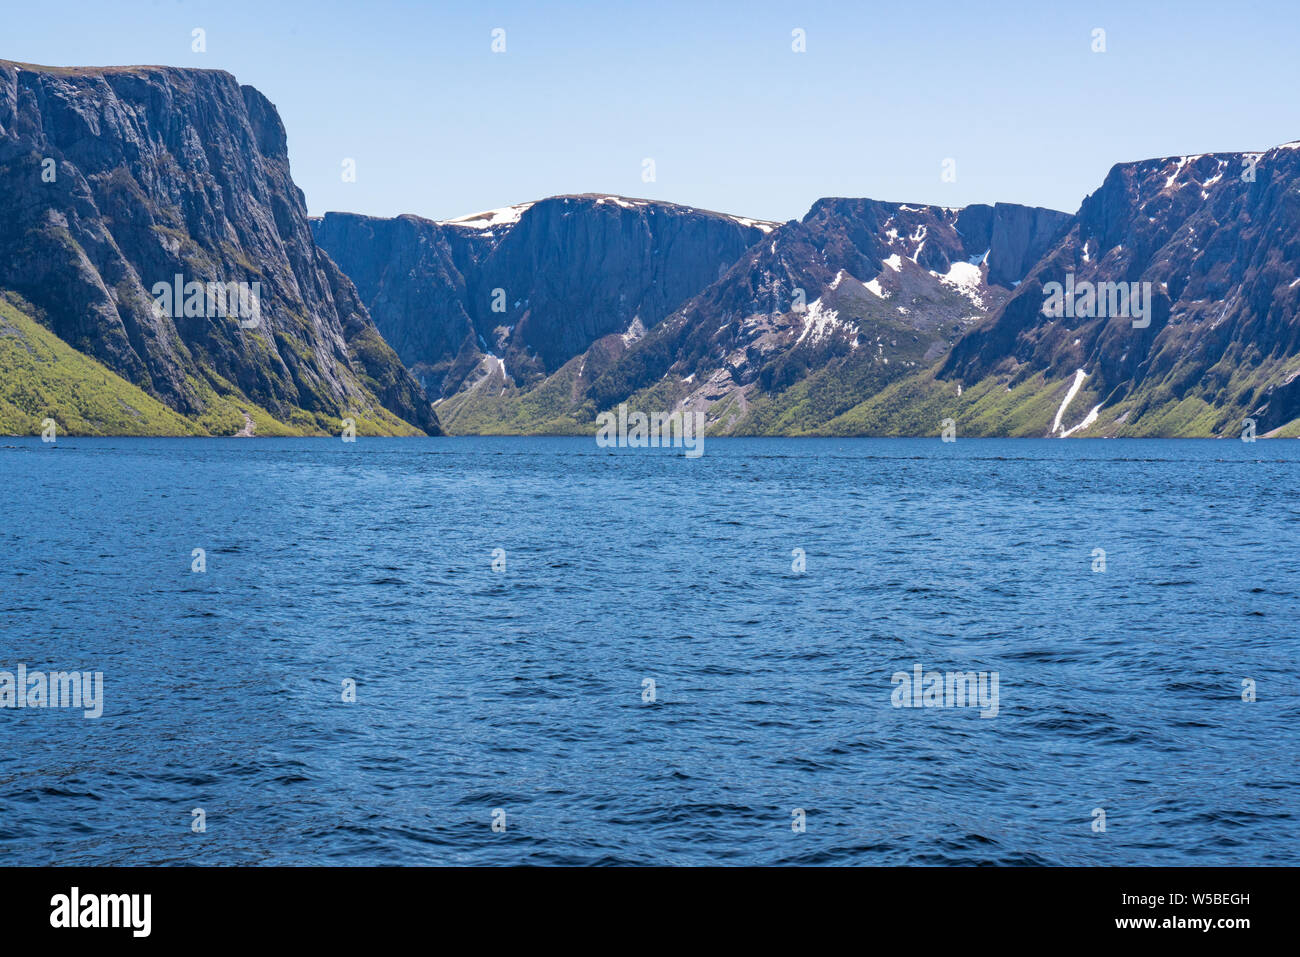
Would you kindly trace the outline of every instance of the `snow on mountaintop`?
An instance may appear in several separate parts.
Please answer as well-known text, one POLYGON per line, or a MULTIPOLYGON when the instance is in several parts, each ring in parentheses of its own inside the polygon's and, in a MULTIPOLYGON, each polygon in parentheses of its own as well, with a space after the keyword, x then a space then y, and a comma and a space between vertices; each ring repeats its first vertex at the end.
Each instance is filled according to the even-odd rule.
POLYGON ((649 205, 649 202, 644 200, 630 201, 624 199, 619 196, 605 196, 596 200, 597 205, 602 205, 608 202, 625 209, 633 209, 649 205))
POLYGON ((530 202, 467 215, 439 222, 440 225, 449 225, 465 227, 476 229, 487 229, 499 226, 512 225, 518 222, 523 213, 534 204, 530 202))
POLYGON ((756 228, 760 230, 765 234, 770 233, 781 224, 770 221, 758 220, 746 217, 735 215, 723 214, 741 225, 756 228))

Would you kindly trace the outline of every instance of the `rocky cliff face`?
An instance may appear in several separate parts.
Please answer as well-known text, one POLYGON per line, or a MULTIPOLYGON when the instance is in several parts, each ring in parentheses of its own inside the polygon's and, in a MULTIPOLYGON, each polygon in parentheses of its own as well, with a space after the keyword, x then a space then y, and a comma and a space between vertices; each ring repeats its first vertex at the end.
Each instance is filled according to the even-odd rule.
POLYGON ((939 370, 939 377, 969 384, 994 377, 1012 390, 1038 376, 1059 394, 1078 375, 1081 387, 1058 423, 1040 423, 1044 433, 1059 434, 1089 419, 1079 434, 1236 434, 1246 417, 1255 417, 1261 435, 1300 416, 1300 320, 1300 143, 1258 154, 1229 153, 1167 158, 1115 166, 1099 189, 1086 199, 1072 225, 1038 262, 1004 308, 958 343, 939 370), (1054 284, 1076 291, 1067 315, 1051 303, 1054 284), (1120 283, 1130 295, 1127 309, 1115 288, 1120 283))
POLYGON ((557 197, 441 223, 406 216, 387 221, 333 212, 312 223, 317 240, 356 282, 382 333, 432 391, 444 397, 493 373, 505 384, 528 386, 538 383, 606 334, 640 335, 714 280, 773 225, 671 204, 595 194, 557 197))
POLYGON ((155 67, 54 69, 0 61, 0 287, 22 295, 57 335, 184 415, 201 420, 220 402, 248 405, 304 431, 335 430, 339 419, 350 416, 374 431, 440 431, 425 395, 375 329, 351 282, 313 242, 301 193, 290 178, 284 127, 266 97, 223 72, 155 67), (220 316, 208 290, 193 310, 159 308, 155 286, 179 277, 182 283, 256 284, 256 318, 220 316))

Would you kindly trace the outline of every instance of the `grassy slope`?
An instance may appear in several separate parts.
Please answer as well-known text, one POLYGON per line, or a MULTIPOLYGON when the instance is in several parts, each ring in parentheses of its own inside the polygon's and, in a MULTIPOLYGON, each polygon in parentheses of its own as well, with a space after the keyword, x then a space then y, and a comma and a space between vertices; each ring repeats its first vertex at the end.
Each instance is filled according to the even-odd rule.
MULTIPOLYGON (((959 398, 955 382, 936 380, 932 369, 892 384, 815 431, 819 434, 917 436, 938 435, 943 418, 954 418, 958 435, 977 436, 1046 437, 1074 376, 1048 381, 1041 372, 1009 387, 1007 380, 992 376, 963 389, 959 398)), ((1190 390, 1175 395, 1168 382, 1145 385, 1136 393, 1102 409, 1091 427, 1074 432, 1074 437, 1170 437, 1187 438, 1232 437, 1240 434, 1242 422, 1262 386, 1281 382, 1292 363, 1275 368, 1243 370, 1229 384, 1234 397, 1230 402, 1190 390)), ((1062 417, 1063 429, 1080 424, 1091 409, 1107 398, 1091 388, 1092 380, 1087 378, 1062 417)), ((1300 434, 1300 418, 1274 431, 1276 437, 1294 437, 1300 434)))
POLYGON ((97 361, 77 351, 9 303, 0 298, 0 434, 41 434, 43 419, 54 418, 59 434, 110 435, 202 435, 199 427, 111 371, 97 361))
MULTIPOLYGON (((298 413, 290 423, 282 422, 238 393, 228 382, 194 379, 191 383, 207 404, 204 413, 194 420, 180 415, 94 359, 74 349, 4 297, 0 296, 0 434, 32 435, 41 433, 43 419, 54 418, 60 434, 83 435, 157 436, 232 435, 245 427, 244 412, 254 421, 257 436, 340 434, 343 428, 337 420, 298 413)), ((423 433, 384 410, 377 416, 356 416, 358 434, 379 435, 418 435, 423 433)))
MULTIPOLYGON (((1049 383, 1039 374, 1010 389, 992 377, 963 390, 958 397, 956 384, 935 379, 931 370, 898 381, 824 425, 819 433, 835 435, 939 436, 944 418, 954 419, 957 435, 1030 437, 1046 435, 1070 382, 1049 383)), ((1098 400, 1091 401, 1086 382, 1070 406, 1064 422, 1074 426, 1098 400)))

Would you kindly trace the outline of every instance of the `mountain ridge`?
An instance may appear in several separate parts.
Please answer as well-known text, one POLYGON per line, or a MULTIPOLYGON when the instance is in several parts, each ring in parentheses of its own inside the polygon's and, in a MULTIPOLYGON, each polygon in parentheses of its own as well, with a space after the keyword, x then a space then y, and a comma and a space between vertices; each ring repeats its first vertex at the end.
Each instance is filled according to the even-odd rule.
MULTIPOLYGON (((147 394, 204 434, 337 432, 347 418, 375 433, 506 432, 590 432, 598 414, 625 402, 662 411, 699 410, 713 435, 934 435, 949 418, 962 435, 1233 435, 1248 423, 1262 435, 1300 434, 1300 140, 1259 151, 1189 154, 1116 163, 1075 213, 1001 202, 960 207, 823 196, 801 218, 781 223, 687 205, 598 192, 561 194, 446 219, 331 212, 312 218, 289 170, 286 130, 269 98, 224 71, 165 66, 47 67, 0 60, 0 172, 13 187, 0 197, 0 290, 9 302, 6 327, 69 369, 46 379, 41 402, 58 404, 57 387, 98 378, 107 395, 147 394), (212 295, 226 286, 254 287, 258 316, 212 313, 212 295), (207 315, 180 310, 182 281, 206 289, 207 315), (107 371, 102 374, 36 335, 34 321, 107 371), (164 309, 156 291, 176 278, 175 312, 164 309)), ((145 427, 174 428, 174 420, 136 396, 145 427)), ((95 399, 85 428, 114 428, 110 406, 95 399)), ((40 410, 12 407, 6 417, 31 422, 40 410)), ((10 367, 37 375, 28 361, 11 352, 10 367)))
MULTIPOLYGON (((854 389, 869 391, 894 378, 899 370, 933 358, 941 340, 1009 294, 1007 272, 1018 270, 1026 255, 1037 251, 1070 216, 1060 212, 1011 204, 942 207, 829 196, 816 201, 804 217, 770 229, 719 276, 660 323, 596 341, 578 365, 560 370, 569 402, 540 427, 582 431, 598 412, 647 390, 659 390, 640 399, 689 407, 704 406, 715 419, 729 419, 728 432, 743 420, 755 395, 791 387, 831 363, 844 367, 854 389), (901 337, 905 355, 895 353, 893 369, 885 350, 895 350, 901 337), (864 349, 865 337, 873 339, 870 357, 864 349)), ((496 404, 506 383, 490 379, 487 389, 469 390, 439 401, 440 415, 470 430, 491 425, 491 416, 473 408, 485 393, 496 404)))

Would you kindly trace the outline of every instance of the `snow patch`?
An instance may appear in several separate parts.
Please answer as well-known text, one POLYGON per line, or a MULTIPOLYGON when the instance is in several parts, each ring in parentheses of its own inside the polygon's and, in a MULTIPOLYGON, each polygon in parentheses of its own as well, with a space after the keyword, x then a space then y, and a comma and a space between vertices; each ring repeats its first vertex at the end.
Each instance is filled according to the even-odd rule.
POLYGON ((840 325, 837 311, 823 306, 820 297, 808 305, 802 330, 795 343, 796 347, 811 335, 811 342, 815 343, 826 337, 840 325))
POLYGON ((758 228, 765 234, 772 232, 779 224, 769 221, 763 221, 735 215, 731 215, 727 217, 735 222, 748 227, 758 228))
POLYGON ((1061 428, 1062 417, 1071 402, 1075 397, 1087 375, 1084 369, 1077 369, 1074 380, 1055 416, 1054 422, 1050 434, 1056 434, 1061 428))
POLYGON ((523 213, 529 209, 534 203, 526 203, 472 214, 448 220, 440 221, 440 225, 454 225, 483 230, 499 226, 510 225, 517 223, 523 213))
POLYGON ((954 289, 969 299, 976 307, 983 308, 983 301, 979 294, 983 278, 980 267, 969 262, 959 262, 952 262, 947 274, 941 275, 934 271, 930 271, 931 275, 939 279, 941 283, 954 289))
POLYGON ((629 201, 617 196, 606 196, 596 201, 597 205, 611 203, 625 209, 634 209, 649 205, 645 201, 635 202, 629 201))
POLYGON ((1164 188, 1168 189, 1174 185, 1180 172, 1188 162, 1199 158, 1205 153, 1195 156, 1183 156, 1178 159, 1171 174, 1167 177, 1164 188))

